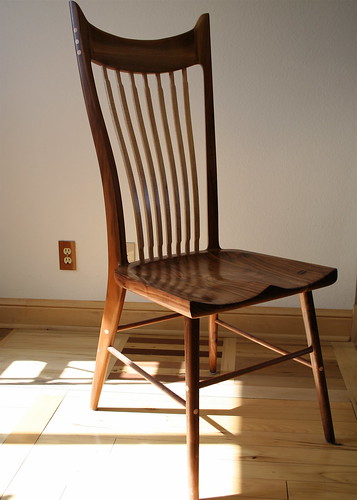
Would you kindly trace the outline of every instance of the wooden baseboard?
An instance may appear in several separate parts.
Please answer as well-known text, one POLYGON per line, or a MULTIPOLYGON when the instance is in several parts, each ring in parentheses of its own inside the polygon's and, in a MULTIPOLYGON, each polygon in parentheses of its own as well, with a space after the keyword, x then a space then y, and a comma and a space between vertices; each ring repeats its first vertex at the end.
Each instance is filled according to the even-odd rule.
POLYGON ((351 338, 352 342, 353 342, 357 344, 357 305, 355 304, 353 308, 352 315, 352 329, 351 338))
MULTIPOLYGON (((104 302, 96 301, 48 300, 32 299, 0 299, 0 327, 5 328, 26 327, 40 329, 99 329, 104 302)), ((233 325, 247 331, 273 337, 284 334, 284 338, 295 340, 304 336, 304 329, 299 308, 270 307, 252 306, 227 313, 222 313, 219 317, 233 325)), ((321 339, 325 340, 338 341, 350 341, 352 333, 353 310, 346 310, 318 309, 317 313, 321 339)), ((160 306, 146 302, 128 302, 125 306, 121 323, 127 323, 162 315, 166 310, 160 306)), ((182 318, 145 327, 144 332, 153 333, 177 334, 182 331, 182 318)), ((207 331, 206 319, 202 319, 202 333, 207 331)), ((231 336, 229 332, 222 331, 222 335, 231 336)))

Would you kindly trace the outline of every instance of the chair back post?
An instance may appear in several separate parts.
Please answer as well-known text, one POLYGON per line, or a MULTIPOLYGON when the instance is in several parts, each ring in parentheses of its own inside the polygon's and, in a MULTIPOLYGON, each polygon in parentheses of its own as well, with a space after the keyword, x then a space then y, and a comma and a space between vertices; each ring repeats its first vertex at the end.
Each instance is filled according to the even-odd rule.
POLYGON ((106 217, 108 245, 108 268, 114 270, 118 265, 127 265, 125 226, 123 216, 123 207, 116 165, 111 145, 108 136, 105 123, 101 109, 91 66, 92 57, 91 42, 92 32, 95 28, 88 22, 79 6, 71 0, 70 7, 74 40, 80 77, 87 113, 96 150, 102 180, 106 217))
POLYGON ((205 118, 207 181, 207 202, 208 224, 208 249, 211 250, 219 249, 218 197, 217 186, 217 171, 216 150, 215 129, 214 112, 213 89, 211 47, 209 14, 203 14, 199 19, 195 28, 197 49, 199 61, 203 69, 204 80, 205 118))

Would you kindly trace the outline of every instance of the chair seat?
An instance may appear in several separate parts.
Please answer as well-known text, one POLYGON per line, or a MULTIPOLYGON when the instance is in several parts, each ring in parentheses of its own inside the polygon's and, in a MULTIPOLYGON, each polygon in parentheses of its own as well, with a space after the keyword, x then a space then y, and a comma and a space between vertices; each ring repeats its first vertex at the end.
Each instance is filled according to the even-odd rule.
POLYGON ((337 278, 337 271, 333 268, 240 250, 214 250, 151 261, 144 263, 135 262, 125 266, 119 266, 116 271, 116 279, 125 288, 192 318, 234 308, 311 290, 332 284, 337 278))

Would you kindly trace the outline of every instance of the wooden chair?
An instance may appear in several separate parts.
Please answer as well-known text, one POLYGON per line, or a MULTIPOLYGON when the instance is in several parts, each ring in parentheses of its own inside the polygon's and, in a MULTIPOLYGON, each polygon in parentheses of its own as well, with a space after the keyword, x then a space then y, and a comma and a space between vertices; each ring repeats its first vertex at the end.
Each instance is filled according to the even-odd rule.
POLYGON ((334 433, 312 294, 312 290, 335 283, 337 276, 336 269, 240 250, 222 250, 219 244, 215 139, 209 18, 208 14, 202 15, 193 29, 178 36, 148 41, 122 38, 99 30, 88 22, 77 4, 71 0, 70 5, 76 53, 83 93, 99 163, 104 193, 108 241, 108 281, 93 383, 91 406, 96 410, 111 355, 132 367, 186 408, 189 482, 189 500, 198 500, 199 434, 199 389, 283 361, 294 360, 312 368, 326 441, 334 443, 334 433), (116 332, 178 317, 184 317, 186 401, 150 375, 113 347, 116 332), (295 352, 288 352, 227 324, 219 318, 218 313, 299 293, 308 343, 307 347, 295 352), (199 331, 200 317, 208 316, 210 370, 214 375, 217 364, 217 327, 221 326, 281 354, 270 361, 199 381, 199 331), (169 309, 169 315, 118 327, 127 289, 169 309), (188 83, 192 72, 201 78, 204 133, 200 140, 204 153, 199 160, 193 133, 195 120, 191 109, 196 105, 199 85, 194 88, 194 100, 188 83), (139 258, 136 262, 128 263, 126 248, 126 231, 135 224, 139 258), (122 198, 128 198, 129 192, 132 202, 132 214, 124 214, 122 198), (104 110, 103 92, 107 94, 108 108, 104 110), (202 208, 201 196, 206 197, 206 207, 202 208), (206 243, 202 243, 204 230, 208 233, 206 243), (103 78, 102 83, 96 82, 100 72, 103 78), (302 357, 310 353, 310 362, 302 357), (127 180, 121 179, 125 172, 127 180))

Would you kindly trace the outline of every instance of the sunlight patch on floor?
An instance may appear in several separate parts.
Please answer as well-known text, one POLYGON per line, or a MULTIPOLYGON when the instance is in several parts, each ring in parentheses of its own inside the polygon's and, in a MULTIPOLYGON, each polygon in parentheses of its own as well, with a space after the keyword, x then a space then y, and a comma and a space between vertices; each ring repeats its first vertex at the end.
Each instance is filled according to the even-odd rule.
POLYGON ((72 360, 74 361, 70 361, 60 375, 58 379, 82 380, 80 379, 92 380, 94 371, 95 362, 93 361, 72 360))
POLYGON ((39 377, 47 365, 46 362, 31 360, 16 360, 11 363, 2 373, 0 379, 6 379, 7 383, 11 383, 12 381, 18 383, 27 382, 27 383, 35 381, 35 379, 39 377))

